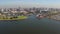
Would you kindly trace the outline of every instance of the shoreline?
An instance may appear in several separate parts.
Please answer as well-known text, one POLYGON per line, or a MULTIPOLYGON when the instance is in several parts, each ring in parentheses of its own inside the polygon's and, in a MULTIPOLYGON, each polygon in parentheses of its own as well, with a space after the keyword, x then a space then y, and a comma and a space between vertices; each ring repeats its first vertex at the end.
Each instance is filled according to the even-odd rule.
POLYGON ((5 18, 6 19, 0 18, 0 20, 23 20, 29 18, 26 16, 18 16, 18 18, 14 18, 10 19, 10 18, 7 19, 5 18))
POLYGON ((28 18, 24 19, 0 19, 0 21, 17 21, 26 20, 28 18))
POLYGON ((58 21, 60 21, 60 14, 56 14, 58 15, 49 16, 46 18, 51 19, 58 21))

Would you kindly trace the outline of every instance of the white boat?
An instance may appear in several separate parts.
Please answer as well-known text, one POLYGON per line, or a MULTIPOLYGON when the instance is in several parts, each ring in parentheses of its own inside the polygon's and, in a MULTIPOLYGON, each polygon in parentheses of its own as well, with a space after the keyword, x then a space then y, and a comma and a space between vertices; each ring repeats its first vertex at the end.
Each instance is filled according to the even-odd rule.
POLYGON ((44 18, 45 17, 41 14, 39 14, 35 16, 40 19, 40 18, 44 18))

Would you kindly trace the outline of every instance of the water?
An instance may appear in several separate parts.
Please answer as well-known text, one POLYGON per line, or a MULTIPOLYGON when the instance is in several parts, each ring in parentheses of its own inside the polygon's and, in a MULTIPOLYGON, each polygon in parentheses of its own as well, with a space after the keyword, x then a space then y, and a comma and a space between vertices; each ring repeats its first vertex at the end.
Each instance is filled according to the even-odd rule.
POLYGON ((35 19, 37 18, 33 15, 34 16, 29 16, 29 18, 25 20, 20 20, 14 21, 10 20, 12 21, 0 21, 0 33, 4 33, 5 34, 5 33, 12 34, 60 34, 60 21, 52 20, 47 18, 39 19, 35 19))

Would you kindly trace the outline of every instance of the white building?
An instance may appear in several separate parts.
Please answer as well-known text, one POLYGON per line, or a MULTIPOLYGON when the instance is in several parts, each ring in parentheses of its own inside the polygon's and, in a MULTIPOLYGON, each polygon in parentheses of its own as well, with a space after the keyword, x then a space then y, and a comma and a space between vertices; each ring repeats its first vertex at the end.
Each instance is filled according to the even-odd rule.
POLYGON ((29 12, 25 11, 20 11, 20 13, 25 13, 25 14, 29 12))
POLYGON ((4 10, 5 9, 1 9, 2 13, 4 10))
POLYGON ((19 13, 16 11, 10 11, 13 13, 19 13))

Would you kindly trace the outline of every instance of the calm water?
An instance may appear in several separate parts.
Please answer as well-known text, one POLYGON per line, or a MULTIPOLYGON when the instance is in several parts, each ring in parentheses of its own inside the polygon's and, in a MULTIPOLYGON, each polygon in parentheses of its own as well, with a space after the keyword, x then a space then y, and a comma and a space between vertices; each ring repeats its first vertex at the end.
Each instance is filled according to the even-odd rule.
POLYGON ((46 18, 40 19, 36 19, 35 16, 30 16, 28 19, 24 20, 11 21, 0 21, 0 32, 3 33, 16 34, 21 34, 19 33, 26 34, 60 34, 60 21, 57 21, 46 18))

